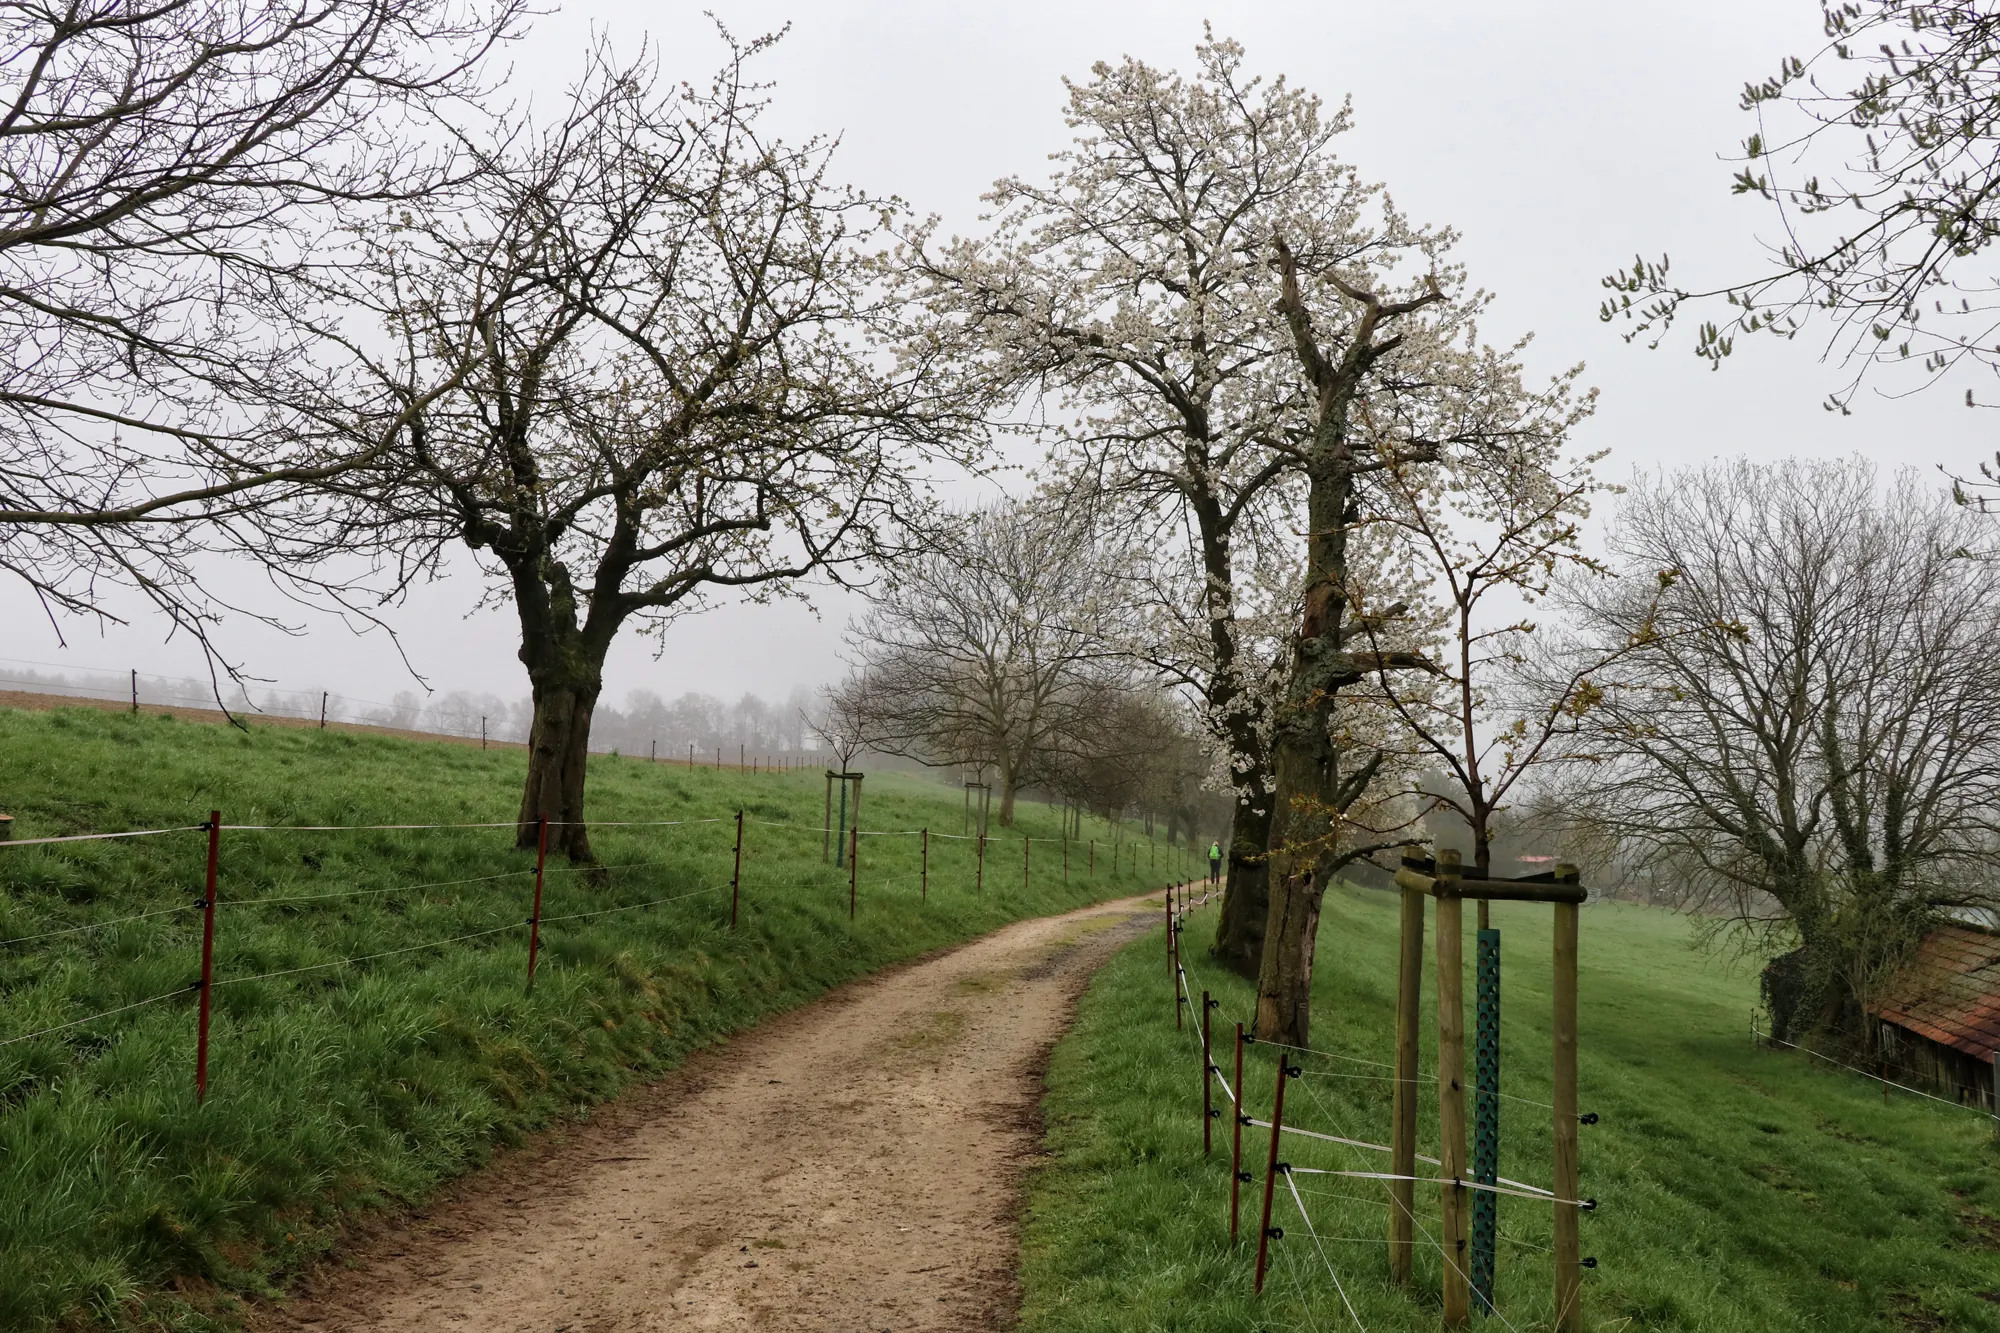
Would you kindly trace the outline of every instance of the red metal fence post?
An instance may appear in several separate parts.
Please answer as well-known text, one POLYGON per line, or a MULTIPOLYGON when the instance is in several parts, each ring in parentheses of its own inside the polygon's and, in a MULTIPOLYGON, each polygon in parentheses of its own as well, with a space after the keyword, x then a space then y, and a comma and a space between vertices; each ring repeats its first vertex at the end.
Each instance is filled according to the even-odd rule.
POLYGON ((1288 1079, 1300 1072, 1299 1067, 1288 1064, 1284 1049, 1281 1045, 1278 1049, 1278 1071, 1263 1197, 1254 1284, 1254 1292, 1260 1295, 1264 1282, 1269 1240, 1282 1237, 1282 1229, 1274 1230, 1270 1224, 1276 1176, 1280 1166, 1278 1159, 1285 1089, 1288 1079))
POLYGON ((1201 1053, 1202 1057, 1204 1156, 1208 1155, 1212 1149, 1211 1121, 1214 1117, 1212 1106, 1212 1073, 1214 1069, 1210 1047, 1210 1010, 1213 1006, 1209 991, 1204 990, 1202 996, 1201 1037, 1201 1053))
POLYGON ((736 833, 733 871, 732 876, 732 895, 731 928, 735 929, 738 922, 738 910, 744 822, 744 812, 739 809, 736 816, 736 833))
POLYGON ((855 919, 856 909, 858 873, 858 800, 855 823, 850 829, 849 865, 850 873, 850 920, 855 919))
POLYGON ((983 859, 985 840, 983 831, 976 835, 976 892, 983 895, 983 859))
POLYGON ((213 950, 219 857, 220 811, 211 809, 207 826, 208 842, 203 907, 203 928, 198 1005, 198 1025, 196 1063, 196 1091, 198 1105, 205 1100, 211 1016, 211 997, 213 978, 213 950))
POLYGON ((528 921, 530 932, 527 971, 527 987, 531 991, 534 984, 538 954, 539 928, 542 912, 544 873, 548 835, 548 821, 545 814, 538 817, 538 849, 531 915, 528 921))
POLYGON ((1242 1129, 1248 1118, 1243 1109, 1245 1090, 1243 1078, 1243 1059, 1244 1039, 1242 1022, 1235 1023, 1234 1073, 1235 1077, 1235 1101, 1233 1119, 1230 1199, 1230 1238, 1233 1245, 1238 1240, 1239 1186, 1247 1178, 1241 1167, 1242 1129))
POLYGON ((1095 839, 1090 839, 1089 844, 1087 863, 1087 874, 1094 878, 1094 865, 1095 839))

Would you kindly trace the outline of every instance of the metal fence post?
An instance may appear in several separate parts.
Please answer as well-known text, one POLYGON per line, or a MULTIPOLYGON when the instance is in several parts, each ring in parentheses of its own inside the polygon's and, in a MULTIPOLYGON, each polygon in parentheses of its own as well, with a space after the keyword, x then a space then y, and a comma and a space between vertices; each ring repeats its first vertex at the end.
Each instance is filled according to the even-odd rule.
POLYGON ((1282 1238, 1282 1229, 1273 1229, 1270 1224, 1276 1176, 1281 1168, 1278 1157, 1283 1121, 1284 1094, 1287 1080, 1301 1072, 1301 1067, 1289 1064, 1284 1049, 1281 1045, 1278 1050, 1278 1072, 1267 1161, 1255 1271, 1254 1292, 1260 1296, 1264 1282, 1269 1240, 1282 1238))
POLYGON ((211 810, 209 817, 205 883, 203 898, 203 927, 198 1004, 198 1023, 196 1065, 196 1094, 198 1105, 204 1101, 207 1083, 213 980, 213 953, 216 899, 218 890, 219 838, 221 827, 219 810, 211 810))
POLYGON ((1233 1111, 1230 1201, 1230 1237, 1232 1245, 1238 1240, 1239 1198, 1239 1186, 1249 1178, 1241 1169, 1242 1130, 1249 1119, 1243 1105, 1246 1094, 1243 1077, 1243 1052, 1245 1041, 1242 1022, 1236 1022, 1235 1027, 1235 1046, 1234 1051, 1235 1101, 1233 1111))
POLYGON ((544 878, 549 822, 544 814, 538 817, 538 847, 531 915, 528 921, 530 932, 527 971, 527 989, 533 990, 538 958, 539 930, 542 912, 544 878))
POLYGON ((744 812, 739 809, 736 816, 736 832, 732 880, 731 929, 736 929, 738 922, 739 898, 744 825, 744 812))
MULTIPOLYGON (((1497 1185, 1500 1126, 1499 1122, 1501 982, 1500 969, 1500 931, 1482 926, 1476 937, 1475 1031, 1474 1043, 1475 1093, 1472 1134, 1472 1172, 1475 1183, 1497 1185)), ((1470 1284, 1480 1309, 1493 1311, 1498 1195, 1490 1190, 1480 1190, 1471 1199, 1471 1257, 1470 1284)))
POLYGON ((1212 1152, 1212 1134, 1211 1125, 1215 1114, 1212 1103, 1212 1090, 1214 1067, 1212 1059, 1210 1035, 1210 1011, 1217 1005, 1210 997, 1210 992, 1205 989, 1202 994, 1201 1037, 1203 1151, 1205 1156, 1212 1152))

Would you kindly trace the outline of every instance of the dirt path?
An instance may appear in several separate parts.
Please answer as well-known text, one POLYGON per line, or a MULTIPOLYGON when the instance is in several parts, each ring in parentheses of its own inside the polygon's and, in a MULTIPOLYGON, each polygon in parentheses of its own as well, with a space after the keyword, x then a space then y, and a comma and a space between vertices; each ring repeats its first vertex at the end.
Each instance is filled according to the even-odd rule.
POLYGON ((1042 1068, 1090 974, 1117 945, 1154 922, 1158 899, 1151 896, 1015 924, 950 953, 860 982, 756 1029, 669 1079, 608 1107, 585 1126, 467 1180, 403 1227, 363 1243, 349 1268, 324 1271, 305 1294, 260 1320, 261 1329, 394 1330, 457 1328, 504 1333, 615 1333, 675 1329, 810 1330, 815 1333, 991 1329, 1009 1324, 1016 1304, 1018 1170, 1035 1149, 1042 1068))

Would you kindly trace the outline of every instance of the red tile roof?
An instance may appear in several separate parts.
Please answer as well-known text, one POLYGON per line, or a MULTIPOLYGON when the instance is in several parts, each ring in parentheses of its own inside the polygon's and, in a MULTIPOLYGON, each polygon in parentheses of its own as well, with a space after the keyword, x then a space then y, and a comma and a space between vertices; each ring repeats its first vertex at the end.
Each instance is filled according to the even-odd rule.
POLYGON ((1956 924, 1937 928, 1921 943, 1913 957, 1883 991, 1879 1008, 1880 1018, 1926 1038, 1984 1060, 2000 1049, 2000 936, 1956 924))

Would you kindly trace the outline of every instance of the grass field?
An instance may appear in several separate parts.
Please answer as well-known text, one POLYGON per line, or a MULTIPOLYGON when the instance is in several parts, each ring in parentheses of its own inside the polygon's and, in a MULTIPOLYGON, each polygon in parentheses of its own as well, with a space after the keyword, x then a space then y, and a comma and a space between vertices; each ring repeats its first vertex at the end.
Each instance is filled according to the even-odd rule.
MULTIPOLYGON (((1583 1219, 1587 1326, 1602 1333, 1673 1329, 1723 1333, 1849 1330, 2000 1330, 2000 1159, 1985 1115, 1896 1093, 1886 1104, 1877 1084, 1752 1046, 1747 1033, 1755 976, 1690 948, 1688 923, 1667 911, 1594 903, 1582 915, 1580 1103, 1602 1120, 1582 1130, 1583 1193, 1603 1206, 1583 1219)), ((1381 1181, 1299 1175, 1317 1245, 1281 1182, 1272 1272, 1261 1302, 1250 1293, 1267 1130, 1245 1130, 1245 1158, 1259 1178, 1245 1187, 1241 1245, 1227 1242, 1228 1120, 1216 1121, 1216 1155, 1201 1156, 1199 1061, 1190 1033, 1175 1031, 1162 931, 1125 949, 1093 983, 1076 1028, 1056 1051, 1045 1108, 1051 1157, 1031 1182, 1024 1246, 1025 1329, 1033 1333, 1356 1328, 1328 1272, 1337 1273, 1361 1326, 1376 1333, 1438 1328, 1438 1251, 1421 1252, 1413 1293, 1387 1283, 1387 1193, 1381 1181)), ((1287 1122, 1375 1143, 1387 1142, 1397 914, 1394 894, 1343 888, 1329 894, 1321 931, 1312 1046, 1347 1058, 1307 1057, 1288 1094, 1287 1122)), ((1495 904, 1504 949, 1502 1175, 1539 1184, 1549 1181, 1549 909, 1495 904)), ((1547 1329, 1551 1317, 1550 1206, 1502 1198, 1495 1329, 1547 1329)), ((1235 1020, 1249 1016, 1251 989, 1207 963, 1213 909, 1195 915, 1182 936, 1195 987, 1217 993, 1216 1046, 1227 1068, 1235 1020)), ((1387 1155, 1287 1137, 1283 1160, 1343 1170, 1387 1171, 1387 1155)), ((1271 1114, 1272 1051, 1250 1047, 1247 1102, 1259 1119, 1271 1114)), ((1437 1191, 1419 1185, 1419 1222, 1437 1234, 1437 1191)), ((1436 1154, 1435 1094, 1422 1117, 1423 1151, 1436 1154)))
MULTIPOLYGON (((0 1329, 100 1322, 188 1330, 230 1326, 239 1295, 266 1291, 330 1244, 345 1216, 418 1199, 529 1130, 576 1113, 763 1016, 872 969, 1031 916, 1164 883, 1168 862, 1126 838, 1122 873, 1113 876, 1103 827, 1095 877, 1076 846, 1065 885, 1059 845, 1035 844, 1024 888, 1020 831, 1054 837, 1056 815, 1024 803, 1020 828, 990 842, 983 893, 975 893, 972 843, 932 837, 928 903, 920 902, 918 838, 862 836, 858 919, 849 924, 847 872, 821 862, 823 781, 817 774, 751 774, 593 757, 592 816, 601 821, 691 821, 674 828, 594 828, 600 875, 550 866, 537 986, 524 987, 532 854, 512 850, 512 829, 223 833, 209 1098, 197 1108, 192 1089, 204 833, 0 849, 0 1106, 0 1329), (736 809, 746 812, 741 929, 727 929, 736 809), (160 996, 170 997, 25 1041, 19 1036, 160 996)), ((17 816, 15 838, 197 824, 216 806, 229 825, 505 822, 517 806, 524 754, 311 730, 228 728, 89 711, 0 712, 0 807, 17 816)), ((883 775, 866 781, 864 830, 960 831, 960 794, 917 779, 883 775)))

